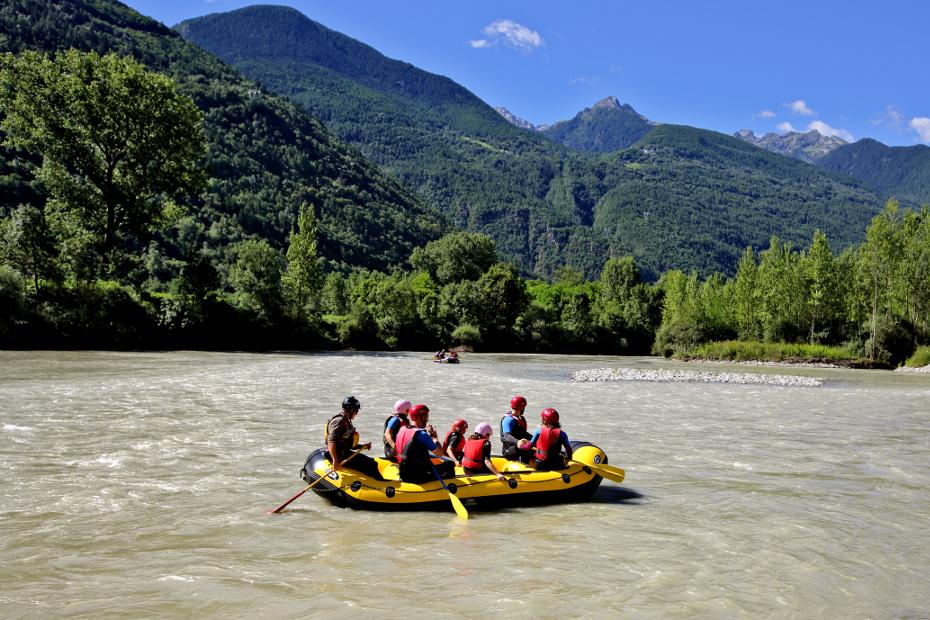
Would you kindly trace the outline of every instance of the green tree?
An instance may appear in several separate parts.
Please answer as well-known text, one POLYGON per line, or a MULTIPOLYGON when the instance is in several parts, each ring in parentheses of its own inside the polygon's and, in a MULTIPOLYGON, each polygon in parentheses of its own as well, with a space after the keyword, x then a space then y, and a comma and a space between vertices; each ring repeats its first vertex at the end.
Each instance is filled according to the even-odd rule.
POLYGON ((44 160, 38 175, 50 191, 50 207, 77 214, 78 223, 93 234, 105 258, 123 241, 146 233, 159 224, 164 207, 173 199, 198 190, 203 182, 201 160, 205 150, 201 114, 191 98, 178 94, 171 78, 152 72, 133 59, 112 54, 83 53, 72 49, 58 54, 52 59, 34 52, 0 56, 0 126, 7 134, 7 146, 39 152, 44 160))
POLYGON ((296 231, 292 230, 287 255, 287 269, 282 279, 282 284, 289 307, 296 316, 304 317, 308 309, 315 311, 319 303, 320 291, 323 278, 321 260, 317 248, 317 226, 313 206, 303 204, 300 210, 296 231))
POLYGON ((818 328, 833 323, 840 302, 836 263, 835 259, 825 234, 818 229, 814 235, 810 249, 801 258, 800 267, 808 293, 802 297, 807 310, 809 324, 808 337, 810 344, 814 344, 818 339, 818 328))
POLYGON ((38 300, 40 293, 40 280, 58 280, 59 273, 55 260, 56 250, 54 240, 42 212, 36 207, 29 205, 21 205, 13 212, 8 220, 0 223, 0 263, 5 263, 16 269, 25 276, 32 280, 35 295, 38 300))
POLYGON ((860 279, 868 287, 870 302, 870 339, 869 354, 872 361, 876 360, 882 348, 882 342, 891 322, 895 275, 899 265, 901 253, 900 240, 901 215, 899 211, 899 204, 896 200, 890 199, 882 212, 874 217, 866 232, 866 239, 861 248, 859 267, 864 278, 860 279))
POLYGON ((760 298, 762 292, 759 288, 758 277, 758 268, 752 247, 747 247, 744 251, 739 262, 734 283, 734 310, 739 338, 750 340, 760 340, 762 336, 762 326, 760 318, 760 298))
POLYGON ((525 282, 519 275, 515 267, 508 263, 499 263, 494 265, 484 273, 478 281, 482 322, 480 324, 484 329, 486 334, 503 339, 502 345, 512 340, 514 324, 528 302, 528 296, 525 282))
POLYGON ((283 303, 281 285, 282 261, 280 255, 265 240, 249 240, 238 243, 234 249, 238 259, 230 270, 229 279, 237 294, 241 306, 256 313, 261 319, 270 320, 278 318, 283 303))
POLYGON ((498 262, 498 258, 494 241, 488 235, 466 232, 455 232, 447 235, 420 248, 415 249, 411 256, 411 262, 416 269, 426 271, 437 284, 444 285, 469 280, 476 280, 493 265, 498 262))

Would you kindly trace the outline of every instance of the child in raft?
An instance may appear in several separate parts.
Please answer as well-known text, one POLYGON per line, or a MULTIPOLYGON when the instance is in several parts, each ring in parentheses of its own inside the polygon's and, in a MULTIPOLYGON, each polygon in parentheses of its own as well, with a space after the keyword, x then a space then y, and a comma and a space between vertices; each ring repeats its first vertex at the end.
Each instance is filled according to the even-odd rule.
POLYGON ((465 441, 462 465, 465 473, 470 475, 486 473, 490 473, 496 476, 498 480, 505 481, 505 476, 497 470, 491 459, 491 446, 490 437, 493 431, 489 423, 483 422, 476 427, 475 432, 465 441))
POLYGON ((462 461, 466 436, 465 434, 468 427, 467 421, 463 419, 456 419, 453 423, 451 429, 445 436, 442 446, 444 454, 453 460, 457 466, 462 466, 462 461))
POLYGON ((541 413, 541 419, 542 425, 536 430, 529 443, 535 450, 534 458, 530 465, 535 465, 536 471, 547 471, 563 469, 567 466, 567 461, 572 459, 573 452, 568 437, 561 429, 558 412, 553 408, 544 408, 541 413), (562 453, 564 448, 564 458, 562 453))

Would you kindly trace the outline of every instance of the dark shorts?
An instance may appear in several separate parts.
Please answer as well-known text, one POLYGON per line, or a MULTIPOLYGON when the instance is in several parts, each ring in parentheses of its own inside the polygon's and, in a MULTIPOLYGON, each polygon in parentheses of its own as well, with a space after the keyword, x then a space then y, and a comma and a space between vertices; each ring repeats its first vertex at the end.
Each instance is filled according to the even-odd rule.
MULTIPOLYGON (((376 461, 364 454, 355 454, 349 462, 340 466, 358 472, 375 480, 382 481, 386 480, 381 475, 376 461)), ((327 456, 332 463, 332 458, 327 451, 327 456)))
MULTIPOLYGON (((401 481, 419 484, 437 479, 432 467, 427 463, 418 463, 411 466, 403 464, 399 467, 401 481)), ((450 460, 444 459, 439 463, 434 465, 441 478, 452 478, 455 474, 454 470, 455 464, 450 460)))

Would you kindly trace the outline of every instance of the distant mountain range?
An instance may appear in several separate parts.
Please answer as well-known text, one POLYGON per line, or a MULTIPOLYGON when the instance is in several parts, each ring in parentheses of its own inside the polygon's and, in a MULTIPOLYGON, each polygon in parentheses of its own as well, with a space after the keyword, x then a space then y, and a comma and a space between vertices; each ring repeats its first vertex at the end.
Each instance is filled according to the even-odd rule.
POLYGON ((673 125, 656 125, 612 97, 544 130, 518 127, 456 82, 381 55, 371 47, 322 26, 289 7, 258 6, 186 21, 175 28, 187 39, 220 57, 269 89, 295 101, 430 204, 439 208, 458 227, 489 233, 501 251, 525 272, 546 275, 566 263, 596 277, 606 257, 631 253, 649 278, 669 268, 732 273, 745 246, 766 247, 771 235, 806 246, 817 228, 824 230, 837 250, 861 240, 866 225, 883 203, 883 198, 850 177, 825 171, 716 132, 673 125))
POLYGON ((799 132, 790 132, 780 133, 770 132, 761 137, 757 137, 751 130, 744 129, 733 134, 739 138, 767 150, 811 163, 815 163, 837 148, 847 144, 847 142, 835 136, 826 136, 813 129, 805 133, 799 132))

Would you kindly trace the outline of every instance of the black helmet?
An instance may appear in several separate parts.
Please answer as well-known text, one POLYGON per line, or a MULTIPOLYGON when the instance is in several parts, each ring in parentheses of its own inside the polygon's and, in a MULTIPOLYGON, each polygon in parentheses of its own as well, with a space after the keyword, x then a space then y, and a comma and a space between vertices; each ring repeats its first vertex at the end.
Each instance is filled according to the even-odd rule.
POLYGON ((343 410, 349 410, 358 411, 361 406, 359 400, 353 396, 348 396, 343 400, 342 405, 343 410))

